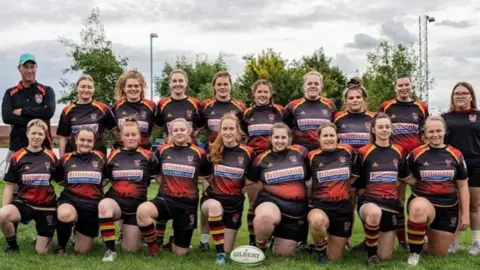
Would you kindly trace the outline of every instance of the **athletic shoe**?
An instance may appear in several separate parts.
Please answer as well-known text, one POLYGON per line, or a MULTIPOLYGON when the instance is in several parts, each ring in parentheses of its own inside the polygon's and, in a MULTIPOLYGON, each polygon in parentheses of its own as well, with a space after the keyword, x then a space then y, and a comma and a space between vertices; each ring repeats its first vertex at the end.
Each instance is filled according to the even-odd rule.
POLYGON ((480 254, 480 243, 478 242, 473 242, 473 244, 469 251, 469 254, 473 255, 477 255, 480 254))
POLYGON ((380 260, 378 256, 376 255, 374 255, 368 258, 368 265, 378 265, 380 262, 380 260))
POLYGON ((409 246, 407 242, 401 242, 400 244, 399 242, 399 247, 404 250, 408 250, 407 251, 409 250, 409 246))
POLYGON ((351 251, 367 251, 367 247, 365 241, 362 241, 362 242, 356 245, 351 248, 351 251))
POLYGON ((162 246, 159 245, 160 248, 161 246, 161 250, 171 251, 172 249, 173 244, 174 240, 174 237, 172 236, 170 236, 168 242, 164 244, 160 245, 162 246))
POLYGON ((320 253, 317 258, 317 263, 323 265, 327 264, 328 259, 326 254, 324 253, 320 253))
POLYGON ((19 247, 18 245, 13 247, 12 246, 8 246, 4 249, 4 253, 7 254, 18 253, 19 251, 19 247))
POLYGON ((112 262, 116 259, 117 255, 117 253, 113 251, 109 250, 107 250, 102 260, 104 262, 112 262))
POLYGON ((297 247, 297 251, 310 252, 312 252, 312 247, 308 243, 301 241, 303 242, 298 242, 297 247))
POLYGON ((454 253, 460 250, 461 248, 459 244, 454 242, 449 246, 448 251, 448 253, 454 253))
POLYGON ((217 254, 216 263, 218 265, 225 265, 226 263, 226 254, 224 253, 219 253, 221 254, 217 254))
POLYGON ((57 248, 54 253, 60 256, 65 256, 66 254, 66 250, 62 248, 57 248))
POLYGON ((345 245, 345 250, 349 250, 352 249, 352 245, 351 245, 350 241, 347 241, 345 245))
POLYGON ((420 258, 420 254, 414 253, 410 253, 408 260, 408 264, 411 265, 416 266, 418 263, 420 258))
POLYGON ((204 251, 205 252, 210 250, 210 248, 209 243, 206 243, 200 242, 199 247, 200 251, 204 251))
POLYGON ((115 242, 116 242, 116 244, 120 245, 122 243, 123 239, 123 233, 120 233, 118 237, 115 242))

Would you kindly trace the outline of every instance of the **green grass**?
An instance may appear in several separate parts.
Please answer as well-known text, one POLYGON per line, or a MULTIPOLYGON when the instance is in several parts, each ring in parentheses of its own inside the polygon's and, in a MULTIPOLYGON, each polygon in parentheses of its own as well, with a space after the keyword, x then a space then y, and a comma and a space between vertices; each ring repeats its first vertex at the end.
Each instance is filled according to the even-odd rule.
MULTIPOLYGON (((147 258, 143 255, 145 248, 135 254, 125 254, 117 247, 118 258, 114 263, 105 263, 101 262, 104 252, 104 244, 100 239, 96 239, 94 249, 90 254, 82 255, 73 255, 71 244, 68 250, 69 254, 65 257, 59 257, 53 254, 47 255, 37 255, 34 250, 32 239, 35 235, 34 221, 29 224, 19 226, 18 241, 21 249, 20 253, 7 256, 0 252, 0 270, 15 269, 100 269, 104 270, 111 269, 153 269, 157 268, 172 269, 230 269, 247 268, 231 264, 221 267, 216 266, 214 249, 208 253, 200 252, 197 248, 199 240, 199 228, 195 231, 192 243, 194 247, 191 253, 185 257, 178 257, 169 252, 162 252, 158 258, 147 258)), ((300 253, 288 258, 282 258, 276 257, 267 252, 267 261, 256 269, 264 269, 268 267, 274 269, 310 269, 314 268, 335 269, 366 269, 366 254, 346 251, 342 260, 338 262, 330 262, 325 268, 315 265, 315 256, 311 254, 300 253)), ((446 258, 422 257, 416 269, 478 269, 480 258, 471 256, 465 251, 461 251, 446 258)), ((408 267, 407 263, 408 253, 402 250, 395 249, 394 256, 390 261, 383 262, 375 269, 404 269, 408 267)), ((246 224, 246 212, 243 217, 243 224, 237 236, 236 245, 248 244, 248 234, 246 224)), ((357 218, 352 239, 353 245, 361 242, 363 238, 363 231, 357 218)), ((470 246, 471 236, 471 231, 462 234, 462 245, 470 246)), ((149 198, 154 198, 158 188, 158 184, 152 184, 149 190, 149 198)), ((0 248, 7 247, 3 238, 0 242, 0 248)), ((0 183, 0 198, 3 193, 3 183, 0 183)), ((165 239, 172 233, 168 228, 165 239)), ((56 243, 55 237, 54 244, 55 249, 56 243)))

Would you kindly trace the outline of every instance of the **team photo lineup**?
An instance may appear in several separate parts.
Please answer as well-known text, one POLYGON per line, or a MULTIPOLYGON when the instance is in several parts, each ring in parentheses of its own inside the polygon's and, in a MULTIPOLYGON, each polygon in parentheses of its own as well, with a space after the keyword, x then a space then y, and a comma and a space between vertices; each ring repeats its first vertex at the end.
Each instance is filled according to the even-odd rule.
POLYGON ((368 91, 359 77, 351 77, 345 86, 341 108, 323 94, 324 78, 320 72, 313 70, 303 75, 303 96, 294 97, 285 107, 275 103, 275 90, 270 80, 258 79, 251 87, 251 99, 248 105, 232 98, 232 78, 228 72, 217 72, 212 79, 213 98, 200 100, 188 94, 188 75, 183 69, 174 69, 167 78, 170 95, 155 102, 145 97, 147 82, 138 70, 127 70, 118 80, 114 90, 116 101, 113 105, 94 100, 95 80, 88 74, 80 76, 76 83, 76 101, 63 109, 55 132, 59 138, 58 155, 53 150, 51 126, 57 100, 52 88, 36 80, 37 61, 34 55, 26 53, 19 56, 18 69, 22 80, 5 92, 2 105, 2 121, 11 126, 9 149, 11 155, 4 179, 3 201, 0 211, 0 227, 5 239, 1 246, 6 254, 23 253, 17 237, 19 225, 34 224, 36 232, 35 251, 40 254, 52 253, 62 256, 91 253, 96 237, 105 243, 103 262, 112 262, 125 253, 144 251, 147 257, 156 257, 167 251, 180 256, 188 255, 194 249, 209 251, 213 242, 215 265, 231 264, 260 265, 271 256, 291 256, 299 252, 315 253, 312 265, 347 259, 349 250, 363 251, 366 265, 377 265, 392 259, 396 246, 409 252, 404 259, 409 265, 422 264, 421 256, 445 257, 459 249, 460 233, 471 228, 472 243, 467 252, 471 255, 480 255, 480 121, 473 87, 468 82, 459 82, 451 89, 449 110, 439 115, 430 115, 427 104, 414 98, 411 74, 396 74, 393 84, 396 97, 383 102, 375 112, 367 109, 368 91), (350 242, 355 222, 362 222, 364 241, 354 246, 350 242), (166 141, 154 146, 152 133, 156 128, 163 128, 166 141), (148 190, 153 182, 159 183, 155 198, 147 199, 148 190), (236 241, 239 230, 248 230, 248 243, 236 241), (113 147, 109 150, 104 138, 109 131, 114 137, 113 147), (200 243, 192 243, 193 234, 200 234, 200 243), (167 224, 172 227, 172 236, 166 236, 167 224), (198 142, 199 134, 206 137, 206 143, 198 142), (60 193, 55 190, 56 184, 61 186, 60 193))

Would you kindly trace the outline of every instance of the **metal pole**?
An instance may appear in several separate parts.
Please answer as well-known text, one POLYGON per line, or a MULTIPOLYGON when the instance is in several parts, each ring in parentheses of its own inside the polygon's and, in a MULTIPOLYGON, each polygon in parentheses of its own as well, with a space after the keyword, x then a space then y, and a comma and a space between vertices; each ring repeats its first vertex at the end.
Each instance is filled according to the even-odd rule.
POLYGON ((419 54, 419 77, 418 75, 419 80, 417 83, 418 89, 418 93, 423 93, 423 59, 423 54, 422 43, 423 45, 422 38, 422 20, 421 22, 422 16, 419 16, 418 19, 419 31, 418 29, 419 54))
POLYGON ((150 78, 150 97, 152 101, 153 99, 153 87, 154 89, 153 82, 153 35, 150 35, 150 78))

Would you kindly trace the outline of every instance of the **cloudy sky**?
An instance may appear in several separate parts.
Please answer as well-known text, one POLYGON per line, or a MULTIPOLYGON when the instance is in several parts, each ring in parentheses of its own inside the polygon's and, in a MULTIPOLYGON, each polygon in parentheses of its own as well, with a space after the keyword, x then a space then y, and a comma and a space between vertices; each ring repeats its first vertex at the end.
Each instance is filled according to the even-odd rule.
MULTIPOLYGON (((429 23, 429 49, 431 73, 435 80, 434 88, 430 94, 429 106, 437 111, 447 109, 449 92, 457 81, 464 80, 471 82, 476 88, 480 88, 480 77, 476 72, 480 66, 480 1, 472 0, 405 0, 401 1, 389 0, 376 1, 366 0, 318 0, 314 1, 288 0, 174 0, 21 0, 3 0, 0 12, 0 41, 0 93, 17 82, 20 78, 16 69, 19 55, 24 52, 30 52, 36 55, 39 63, 38 80, 53 87, 59 96, 62 90, 59 84, 62 69, 69 67, 73 61, 67 56, 68 50, 58 42, 58 37, 62 36, 75 41, 79 41, 79 32, 92 9, 96 7, 100 8, 100 19, 104 23, 107 36, 113 43, 115 54, 129 58, 129 68, 137 68, 149 79, 149 36, 152 31, 161 37, 154 40, 154 74, 158 75, 165 61, 173 61, 182 54, 192 57, 198 54, 207 56, 213 60, 221 51, 234 76, 241 74, 244 62, 242 58, 245 54, 261 52, 262 49, 271 48, 282 53, 287 59, 294 59, 311 53, 321 47, 346 74, 352 74, 358 69, 361 73, 366 65, 366 54, 374 49, 382 39, 395 43, 418 42, 418 15, 427 14, 436 18, 436 23, 429 23)), ((57 118, 64 105, 59 105, 56 114, 57 118)))

